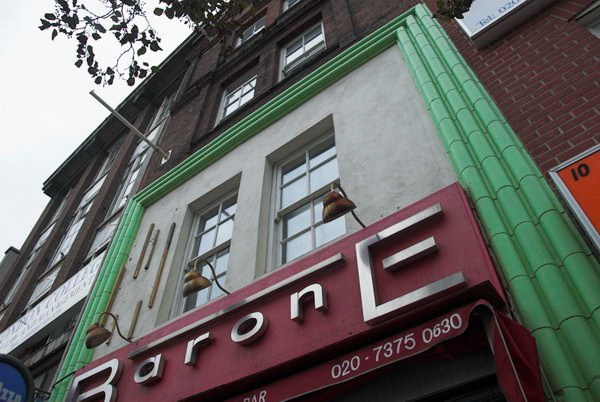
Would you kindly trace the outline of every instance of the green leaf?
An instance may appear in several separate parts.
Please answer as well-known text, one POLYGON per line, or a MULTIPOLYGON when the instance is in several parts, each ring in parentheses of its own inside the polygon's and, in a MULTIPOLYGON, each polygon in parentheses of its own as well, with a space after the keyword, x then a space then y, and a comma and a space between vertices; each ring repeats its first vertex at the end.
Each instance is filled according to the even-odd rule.
POLYGON ((82 66, 83 62, 83 60, 82 59, 78 59, 75 63, 75 65, 78 69, 79 68, 82 66))
POLYGON ((43 16, 48 20, 56 20, 56 16, 55 15, 51 13, 48 13, 43 16))
POLYGON ((155 66, 153 66, 152 65, 151 70, 153 73, 157 73, 160 70, 159 67, 155 66))
POLYGON ((146 47, 144 46, 142 47, 140 47, 137 52, 138 56, 140 56, 146 53, 146 47))
POLYGON ((52 32, 51 38, 53 41, 58 34, 57 30, 55 28, 52 32))
POLYGON ((99 85, 99 83, 100 85, 102 81, 102 77, 100 76, 96 77, 96 78, 94 82, 99 85))
POLYGON ((115 74, 114 70, 110 67, 109 66, 106 70, 106 74, 110 75, 114 75, 115 74))
POLYGON ((165 9, 159 8, 158 7, 154 9, 154 14, 158 16, 161 16, 163 14, 164 10, 165 9))
POLYGON ((135 80, 134 77, 129 77, 127 80, 127 84, 128 86, 132 86, 135 84, 135 80))
POLYGON ((99 40, 101 37, 102 36, 97 33, 92 33, 92 38, 95 40, 99 40))
POLYGON ((157 42, 152 42, 150 45, 150 49, 155 52, 161 50, 163 50, 162 49, 157 42))

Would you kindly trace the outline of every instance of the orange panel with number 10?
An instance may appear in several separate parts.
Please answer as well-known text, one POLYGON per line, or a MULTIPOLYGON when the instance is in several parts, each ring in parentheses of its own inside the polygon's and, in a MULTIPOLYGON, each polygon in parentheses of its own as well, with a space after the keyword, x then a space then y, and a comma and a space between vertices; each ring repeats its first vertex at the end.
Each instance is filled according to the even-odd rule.
POLYGON ((595 152, 561 169, 557 172, 564 184, 587 216, 597 232, 600 232, 600 150, 596 150, 595 152))

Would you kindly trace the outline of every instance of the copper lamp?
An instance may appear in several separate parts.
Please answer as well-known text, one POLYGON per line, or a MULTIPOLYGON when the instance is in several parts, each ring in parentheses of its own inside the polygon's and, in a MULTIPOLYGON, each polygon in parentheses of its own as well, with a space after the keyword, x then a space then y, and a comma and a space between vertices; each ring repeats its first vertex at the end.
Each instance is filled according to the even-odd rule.
POLYGON ((222 287, 217 278, 214 267, 208 260, 201 258, 197 258, 193 263, 193 267, 190 271, 185 274, 184 279, 183 296, 186 297, 211 286, 211 281, 200 273, 197 269, 198 262, 203 262, 210 268, 213 278, 215 284, 225 293, 229 295, 231 293, 222 287))
POLYGON ((366 227, 362 221, 358 217, 354 211, 356 204, 348 198, 346 193, 340 185, 336 183, 332 183, 331 187, 331 191, 324 196, 323 201, 322 219, 324 223, 328 223, 350 212, 358 223, 364 228, 366 227), (335 187, 341 191, 339 192, 335 191, 335 187))
POLYGON ((101 344, 105 342, 111 337, 112 333, 107 329, 100 323, 100 319, 103 315, 107 315, 112 317, 115 322, 115 326, 117 330, 118 335, 127 342, 131 343, 131 338, 127 338, 123 336, 120 330, 116 316, 109 312, 102 312, 99 316, 97 322, 89 326, 86 331, 86 335, 85 342, 86 348, 91 349, 95 348, 101 344))

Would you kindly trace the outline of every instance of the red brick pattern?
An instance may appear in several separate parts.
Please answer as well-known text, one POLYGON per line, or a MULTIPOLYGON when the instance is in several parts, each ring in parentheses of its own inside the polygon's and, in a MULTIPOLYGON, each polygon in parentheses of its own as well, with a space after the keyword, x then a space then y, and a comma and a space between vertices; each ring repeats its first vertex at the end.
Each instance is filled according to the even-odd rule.
POLYGON ((488 47, 477 51, 456 23, 443 23, 445 28, 462 54, 481 80, 533 157, 543 171, 547 170, 600 142, 600 41, 585 28, 574 21, 573 17, 591 2, 582 0, 570 0, 558 2, 488 47))

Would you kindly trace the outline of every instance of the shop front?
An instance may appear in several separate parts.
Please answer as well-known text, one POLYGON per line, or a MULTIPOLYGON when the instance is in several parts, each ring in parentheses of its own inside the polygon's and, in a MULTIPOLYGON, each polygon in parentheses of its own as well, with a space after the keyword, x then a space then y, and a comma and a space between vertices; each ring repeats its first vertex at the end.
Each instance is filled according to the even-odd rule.
POLYGON ((67 397, 68 401, 98 400, 145 401, 205 400, 258 401, 303 400, 544 400, 535 343, 528 331, 509 318, 506 298, 471 207, 461 187, 453 184, 419 201, 295 262, 258 279, 254 283, 166 324, 132 343, 94 361, 77 371, 67 397))

